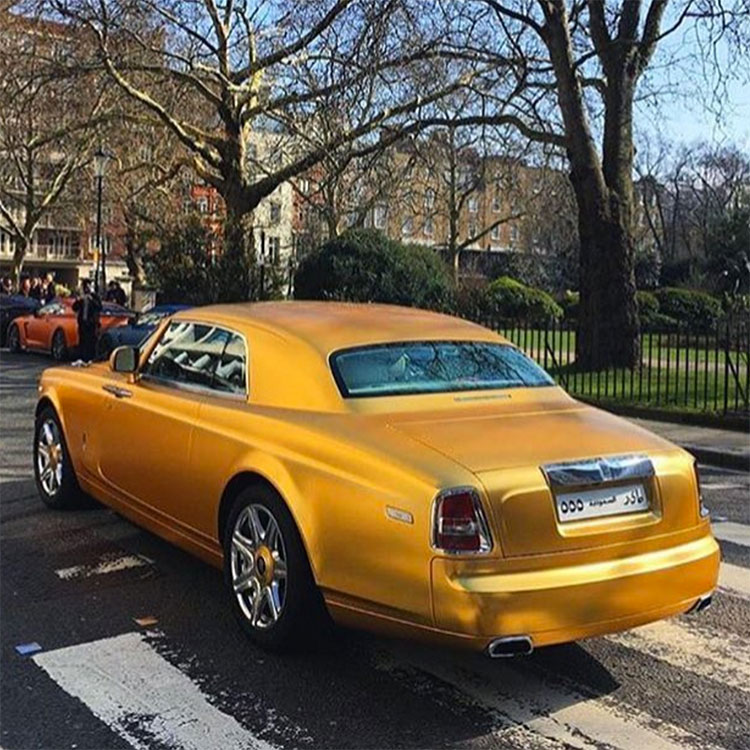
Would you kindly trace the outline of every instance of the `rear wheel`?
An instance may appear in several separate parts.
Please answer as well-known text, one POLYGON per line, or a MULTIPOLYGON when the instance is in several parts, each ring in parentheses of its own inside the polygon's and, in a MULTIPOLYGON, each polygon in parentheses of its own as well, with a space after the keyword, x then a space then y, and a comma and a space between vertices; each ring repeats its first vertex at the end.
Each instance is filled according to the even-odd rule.
POLYGON ((14 353, 17 353, 21 351, 20 334, 17 324, 11 324, 7 332, 7 345, 10 351, 14 353))
POLYGON ((62 329, 57 329, 53 335, 51 347, 51 353, 54 360, 60 362, 67 359, 68 352, 64 333, 62 329))
POLYGON ((224 571, 234 614, 245 633, 261 647, 275 651, 288 651, 318 639, 325 630, 328 622, 322 597, 316 586, 301 538, 291 514, 278 494, 269 487, 258 484, 247 488, 238 495, 231 508, 224 531, 224 571))
POLYGON ((55 411, 51 406, 46 406, 36 418, 33 452, 36 484, 41 499, 49 508, 59 509, 73 507, 80 503, 82 496, 73 468, 60 421, 55 411))

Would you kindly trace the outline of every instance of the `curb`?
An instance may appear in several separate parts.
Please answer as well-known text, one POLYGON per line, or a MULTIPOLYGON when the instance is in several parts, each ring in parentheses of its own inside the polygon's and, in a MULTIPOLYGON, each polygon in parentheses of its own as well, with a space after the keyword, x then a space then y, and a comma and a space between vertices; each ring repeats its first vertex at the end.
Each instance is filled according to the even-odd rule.
POLYGON ((750 453, 733 453, 694 445, 682 444, 682 447, 693 455, 699 462, 723 468, 733 469, 739 471, 750 472, 750 453))

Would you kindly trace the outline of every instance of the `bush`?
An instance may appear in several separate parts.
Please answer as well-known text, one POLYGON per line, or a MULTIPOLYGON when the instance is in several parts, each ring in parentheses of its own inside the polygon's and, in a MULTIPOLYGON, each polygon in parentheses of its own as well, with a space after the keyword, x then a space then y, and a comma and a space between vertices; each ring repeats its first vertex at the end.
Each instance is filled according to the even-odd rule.
POLYGON ((176 303, 199 305, 213 301, 214 297, 211 257, 209 250, 213 237, 197 217, 191 217, 182 224, 176 227, 164 237, 159 250, 145 260, 146 272, 150 283, 159 290, 159 302, 163 304, 176 303))
POLYGON ((672 318, 679 323, 687 325, 692 331, 707 331, 715 327, 722 313, 721 303, 715 298, 704 292, 692 290, 667 287, 656 291, 655 295, 658 301, 659 313, 672 318))
POLYGON ((566 320, 574 321, 577 320, 580 304, 580 293, 576 291, 566 290, 560 303, 566 320))
POLYGON ((303 259, 295 275, 295 298, 300 299, 315 299, 389 303, 440 310, 450 310, 454 306, 455 292, 452 278, 446 265, 434 251, 426 247, 414 245, 403 245, 374 230, 351 230, 343 235, 328 241, 317 250, 303 259))
POLYGON ((636 291, 636 300, 641 327, 644 329, 651 327, 656 316, 660 315, 659 302, 656 296, 653 292, 643 291, 636 291))
POLYGON ((488 290, 495 310, 499 316, 532 322, 545 322, 552 319, 556 320, 562 317, 563 311, 550 295, 539 289, 527 286, 509 277, 505 276, 497 279, 490 284, 488 290))
POLYGON ((459 316, 471 321, 482 322, 495 317, 496 313, 492 296, 489 291, 489 287, 484 281, 473 283, 469 282, 461 285, 456 292, 454 312, 459 316))

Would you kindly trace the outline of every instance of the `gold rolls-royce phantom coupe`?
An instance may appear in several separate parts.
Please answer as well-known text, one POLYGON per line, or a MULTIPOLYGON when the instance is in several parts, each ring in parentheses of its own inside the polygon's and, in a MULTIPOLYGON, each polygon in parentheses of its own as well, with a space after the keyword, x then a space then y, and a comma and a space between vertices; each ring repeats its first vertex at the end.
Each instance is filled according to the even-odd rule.
POLYGON ((574 400, 518 348, 490 330, 454 317, 399 307, 318 302, 281 302, 215 306, 181 311, 163 323, 140 350, 121 346, 106 363, 46 369, 39 384, 33 462, 40 496, 52 509, 70 506, 83 491, 146 528, 224 570, 229 602, 246 633, 263 647, 280 649, 303 640, 330 614, 336 622, 480 649, 495 657, 529 652, 537 647, 620 630, 706 606, 717 583, 719 554, 701 498, 694 460, 686 451, 624 420, 574 400))

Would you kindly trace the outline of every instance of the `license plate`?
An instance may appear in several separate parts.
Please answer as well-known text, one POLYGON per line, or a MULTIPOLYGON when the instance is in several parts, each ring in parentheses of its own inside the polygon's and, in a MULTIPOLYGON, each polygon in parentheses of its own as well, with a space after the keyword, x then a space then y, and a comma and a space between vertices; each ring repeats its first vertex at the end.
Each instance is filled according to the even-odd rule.
POLYGON ((593 518, 638 512, 649 509, 649 500, 643 484, 629 485, 558 494, 555 496, 556 501, 558 517, 561 522, 574 521, 593 518))

